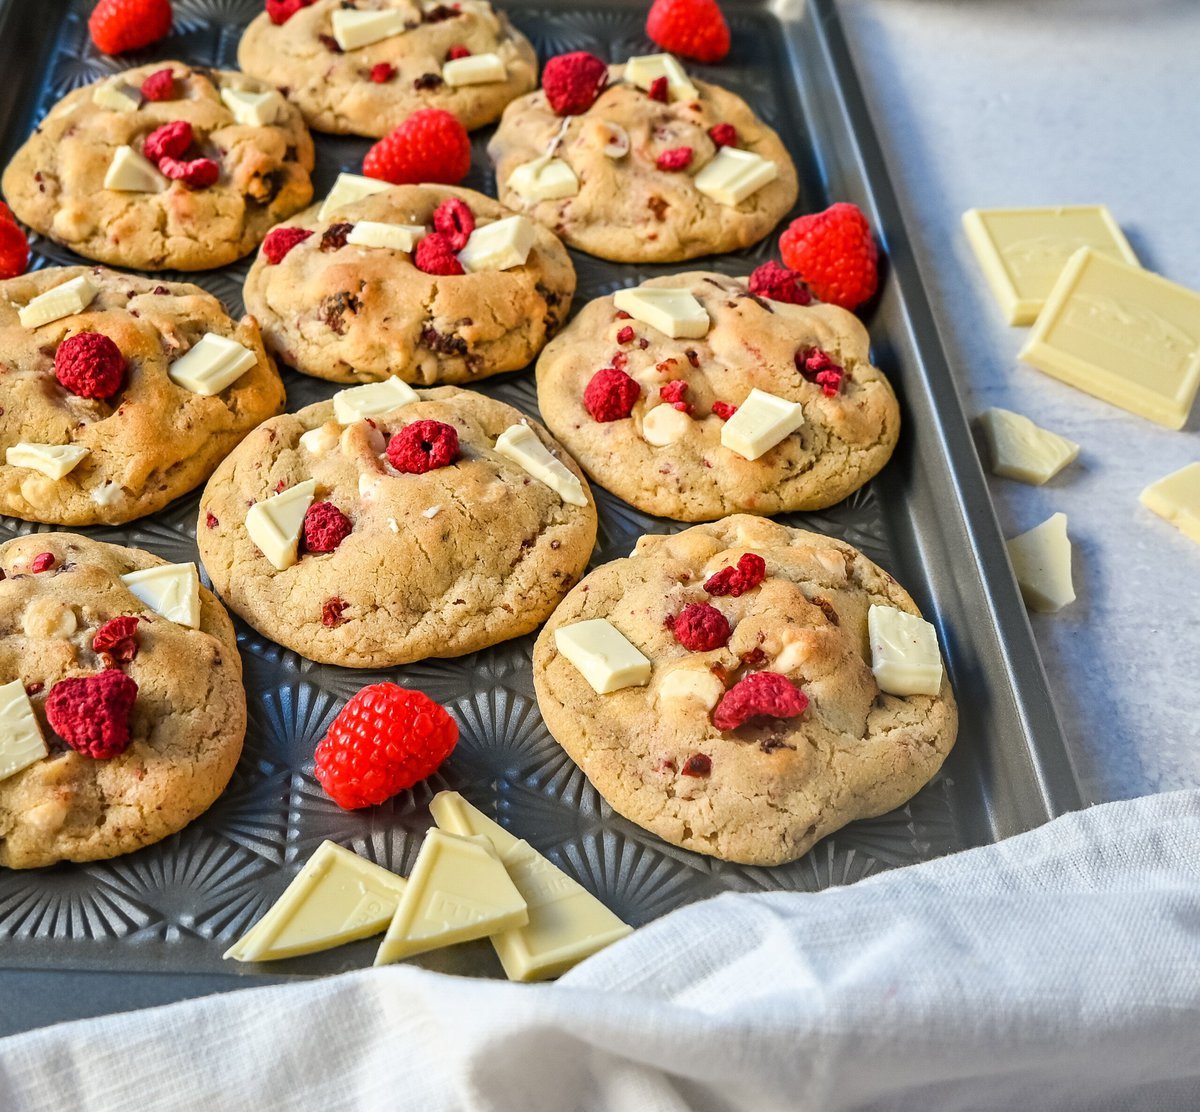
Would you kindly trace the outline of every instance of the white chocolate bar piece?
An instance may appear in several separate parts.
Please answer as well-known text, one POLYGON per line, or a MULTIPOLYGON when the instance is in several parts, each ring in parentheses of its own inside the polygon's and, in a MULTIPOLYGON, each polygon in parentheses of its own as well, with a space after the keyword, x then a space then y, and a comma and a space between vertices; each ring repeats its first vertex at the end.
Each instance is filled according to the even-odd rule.
POLYGON ((220 90, 221 100, 233 115, 236 122, 240 125, 262 127, 275 123, 283 112, 285 104, 283 97, 275 90, 256 92, 225 87, 220 90))
POLYGON ((1067 533, 1067 519, 1064 513, 1056 513, 1040 525, 1008 541, 1007 548, 1020 589, 1028 607, 1039 612, 1054 613, 1075 600, 1071 566, 1071 546, 1067 533))
POLYGON ((897 696, 922 695, 937 695, 942 688, 943 666, 934 627, 920 616, 892 607, 873 604, 868 611, 868 633, 872 655, 872 670, 881 691, 897 696))
POLYGON ((551 488, 567 503, 578 506, 587 506, 587 499, 580 481, 562 462, 554 457, 530 427, 524 424, 515 424, 507 429, 497 438, 495 449, 498 454, 516 463, 532 476, 551 488))
POLYGON ((333 397, 335 418, 340 424, 347 425, 369 417, 389 412, 396 408, 419 400, 419 396, 413 388, 395 375, 380 382, 370 383, 337 392, 333 397))
POLYGON ((1057 434, 1039 427, 1027 417, 1002 408, 991 408, 982 415, 981 424, 989 446, 993 472, 998 475, 1035 485, 1043 485, 1078 457, 1079 445, 1057 434))
POLYGON ((443 66, 441 75, 446 85, 453 87, 504 81, 507 77, 505 64, 497 53, 486 53, 468 56, 448 61, 443 66))
POLYGON ((591 619, 560 627, 555 630, 555 641, 558 652, 574 665, 597 694, 607 694, 631 686, 642 686, 649 682, 653 664, 624 635, 605 619, 591 619))
POLYGON ((26 442, 19 442, 6 450, 5 457, 7 465, 33 469, 54 480, 60 480, 72 471, 90 453, 90 449, 75 445, 49 445, 26 442))
POLYGON ((490 270, 508 270, 525 264, 535 241, 536 235, 532 222, 524 215, 515 215, 476 228, 458 255, 458 260, 468 273, 490 270))
POLYGON ((166 619, 190 628, 200 628, 200 603, 198 570, 193 562, 158 566, 125 574, 121 578, 133 595, 151 609, 166 619))
POLYGON ((1142 504, 1177 527, 1187 537, 1200 544, 1200 461, 1190 464, 1147 487, 1139 497, 1142 504))
POLYGON ((252 540, 276 570, 282 571, 294 565, 298 559, 298 547, 305 516, 315 497, 316 479, 308 479, 254 505, 247 512, 245 526, 252 540))
POLYGON ((753 152, 727 146, 721 148, 713 159, 698 172, 693 180, 697 190, 723 206, 735 207, 777 178, 779 174, 778 164, 753 152))
POLYGON ((372 221, 357 221, 347 235, 346 243, 350 245, 392 249, 404 252, 412 252, 428 230, 423 226, 390 224, 372 221))
POLYGON ((369 196, 382 192, 392 187, 389 182, 350 173, 342 172, 338 176, 318 212, 318 219, 323 221, 329 218, 333 213, 369 196))
POLYGON ((39 723, 21 680, 17 679, 0 686, 0 781, 5 780, 47 756, 49 752, 39 723))
POLYGON ((179 386, 201 396, 216 396, 257 364, 257 356, 255 352, 234 340, 209 332, 196 342, 191 349, 169 366, 168 377, 179 386))
POLYGON ((19 320, 23 327, 34 328, 81 312, 89 306, 99 291, 88 275, 79 275, 38 295, 18 311, 19 320))
POLYGON ((648 325, 672 338, 704 338, 711 325, 711 319, 703 306, 689 290, 680 288, 654 287, 636 287, 619 290, 614 296, 614 306, 640 322, 648 325))
POLYGON ((671 100, 692 99, 699 97, 698 90, 690 80, 684 68, 672 54, 663 54, 630 57, 625 64, 624 79, 639 88, 648 91, 656 80, 661 77, 666 77, 671 100))
POLYGON ((103 182, 103 187, 108 190, 127 192, 142 192, 154 193, 163 192, 170 183, 148 159, 128 145, 123 145, 116 148, 103 182))
POLYGON ((724 423, 721 432, 721 445, 751 461, 756 460, 799 428, 804 422, 804 413, 802 405, 754 388, 730 419, 724 423))
POLYGON ((571 166, 562 159, 542 157, 516 167, 509 177, 507 186, 525 201, 535 203, 573 196, 579 193, 579 181, 571 166))
POLYGON ((376 11, 360 11, 339 8, 333 12, 331 17, 333 36, 342 51, 355 50, 404 32, 407 28, 408 16, 403 10, 387 9, 376 11))

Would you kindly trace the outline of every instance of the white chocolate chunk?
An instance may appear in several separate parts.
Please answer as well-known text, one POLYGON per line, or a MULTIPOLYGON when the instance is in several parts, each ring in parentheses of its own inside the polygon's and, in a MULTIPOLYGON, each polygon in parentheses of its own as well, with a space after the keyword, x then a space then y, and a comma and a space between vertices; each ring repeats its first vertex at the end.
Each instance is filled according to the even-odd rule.
POLYGON ((441 791, 434 796, 429 805, 430 812, 440 830, 463 837, 487 837, 503 863, 524 843, 470 804, 462 795, 453 791, 441 791))
POLYGON ((89 495, 90 499, 99 506, 110 507, 118 502, 122 498, 123 490, 121 485, 109 480, 99 487, 92 490, 89 495))
POLYGON ((294 565, 298 559, 298 546, 305 516, 315 497, 316 479, 308 479, 252 506, 246 515, 245 526, 251 539, 277 570, 282 571, 294 565))
POLYGON ((335 212, 366 197, 382 192, 392 187, 389 182, 350 173, 342 172, 338 176, 318 212, 318 219, 324 221, 335 212))
POLYGON ((677 442, 691 431, 692 420, 687 413, 676 409, 670 403, 656 406, 647 412, 642 421, 642 436, 651 446, 662 447, 677 442))
POLYGON ((643 686, 649 682, 653 664, 624 635, 605 619, 591 619, 560 627, 554 632, 557 651, 574 665, 597 694, 606 694, 631 686, 643 686))
POLYGON ((580 481, 562 462, 554 457, 530 427, 524 424, 515 424, 504 431, 496 440, 495 449, 498 454, 514 462, 536 479, 550 487, 567 503, 578 506, 587 506, 587 499, 580 481))
POLYGON ((355 223, 352 229, 346 238, 346 243, 350 245, 392 249, 404 252, 412 252, 418 243, 428 232, 424 226, 390 224, 372 221, 360 221, 355 223))
POLYGON ((419 400, 419 396, 414 389, 398 377, 394 376, 380 382, 366 384, 340 391, 333 396, 335 418, 341 425, 349 425, 365 418, 389 412, 396 408, 419 400))
POLYGON ((122 575, 121 578, 134 596, 163 618, 190 628, 200 628, 200 599, 198 570, 193 562, 158 566, 122 575))
POLYGON ((91 98, 94 105, 114 111, 126 113, 139 110, 142 100, 140 90, 127 84, 119 77, 115 77, 98 84, 94 90, 91 98))
POLYGON ((922 695, 937 695, 942 688, 943 668, 934 627, 918 615, 892 607, 872 604, 868 613, 868 633, 872 655, 872 670, 881 691, 897 696, 922 695))
POLYGON ((593 125, 602 137, 603 142, 602 151, 606 157, 615 160, 623 158, 630 152, 630 138, 625 128, 618 124, 608 121, 595 121, 593 125))
POLYGON ((299 437, 299 445, 311 454, 316 455, 324 454, 338 444, 340 433, 326 424, 310 430, 299 437))
POLYGON ((1041 428, 1025 416, 1000 408, 991 408, 982 415, 981 424, 989 446, 993 473, 1035 485, 1042 485, 1076 459, 1079 453, 1079 445, 1057 434, 1041 428))
POLYGON ((696 702, 711 712, 726 690, 723 683, 709 669, 678 667, 667 672, 659 686, 658 693, 660 701, 670 704, 696 702))
POLYGON ((404 11, 395 9, 376 11, 357 11, 349 9, 336 9, 332 15, 332 29, 334 38, 343 51, 355 50, 404 32, 407 28, 407 16, 404 11))
POLYGON ((1167 520, 1192 540, 1200 544, 1200 461, 1188 465, 1147 487, 1140 496, 1140 502, 1153 512, 1167 520))
POLYGON ((653 287, 636 287, 619 290, 614 296, 614 306, 640 322, 648 325, 672 338, 704 338, 711 325, 710 317, 702 305, 689 290, 681 288, 653 287))
POLYGON ((648 91, 656 79, 666 76, 671 100, 692 99, 699 96, 697 88, 691 83, 684 68, 674 56, 665 53, 652 55, 630 57, 626 63, 623 78, 637 87, 648 91))
POLYGON ((265 915, 222 956, 239 961, 270 961, 323 951, 385 931, 393 917, 407 882, 403 878, 335 843, 324 841, 265 915))
POLYGON ((721 148, 715 157, 696 174, 693 180, 696 189, 718 203, 728 206, 736 206, 778 177, 779 167, 777 163, 752 152, 726 146, 721 148))
POLYGON ((80 275, 38 295, 17 312, 23 327, 34 328, 83 311, 90 305, 99 291, 88 275, 80 275))
POLYGON ((141 154, 126 144, 116 148, 105 177, 103 185, 105 189, 116 191, 158 193, 166 189, 170 182, 141 154))
POLYGON ((506 65, 497 53, 484 53, 447 61, 443 66, 441 75, 446 85, 453 87, 504 81, 507 77, 506 65))
POLYGON ((754 388, 721 430, 721 442, 725 447, 751 461, 756 460, 799 428, 804 422, 803 407, 798 403, 791 402, 761 390, 754 388))
POLYGON ((1054 613, 1075 600, 1072 581, 1071 558, 1071 546, 1067 533, 1067 519, 1065 514, 1056 513, 1040 525, 1008 541, 1007 548, 1022 594, 1028 607, 1039 612, 1054 613))
POLYGON ((3 781, 47 756, 49 751, 33 708, 21 680, 15 680, 0 686, 0 781, 3 781))
POLYGON ((236 341, 210 332, 205 334, 189 351, 169 366, 168 377, 179 386, 201 396, 213 396, 220 393, 257 364, 257 354, 236 341))
POLYGON ((471 234, 466 244, 458 254, 459 261, 465 270, 470 273, 488 270, 507 270, 524 265, 536 239, 533 223, 524 215, 515 215, 476 228, 471 234))
POLYGON ((59 480, 66 476, 90 453, 90 449, 74 445, 49 445, 26 442, 19 442, 6 450, 5 456, 7 465, 34 469, 52 479, 59 480))
POLYGON ((562 159, 542 157, 516 167, 508 179, 507 186, 524 201, 534 203, 565 198, 579 194, 579 181, 571 166, 562 159))
POLYGON ((245 91, 227 87, 220 90, 221 100, 233 115, 236 122, 241 125, 261 127, 275 123, 283 112, 285 103, 283 97, 275 90, 260 92, 245 91))

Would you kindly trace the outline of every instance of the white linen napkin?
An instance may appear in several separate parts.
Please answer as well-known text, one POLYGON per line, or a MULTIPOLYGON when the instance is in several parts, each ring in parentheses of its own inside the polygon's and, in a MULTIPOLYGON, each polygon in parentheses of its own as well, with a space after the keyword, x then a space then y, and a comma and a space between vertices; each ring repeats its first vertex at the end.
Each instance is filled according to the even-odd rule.
POLYGON ((554 985, 526 986, 449 977, 402 965, 276 988, 247 990, 123 1015, 66 1024, 0 1040, 0 1110, 280 1109, 511 1112, 860 1110, 1194 1109, 1200 1106, 1200 792, 1181 792, 1093 808, 998 844, 814 894, 727 895, 675 912, 590 960, 554 985))

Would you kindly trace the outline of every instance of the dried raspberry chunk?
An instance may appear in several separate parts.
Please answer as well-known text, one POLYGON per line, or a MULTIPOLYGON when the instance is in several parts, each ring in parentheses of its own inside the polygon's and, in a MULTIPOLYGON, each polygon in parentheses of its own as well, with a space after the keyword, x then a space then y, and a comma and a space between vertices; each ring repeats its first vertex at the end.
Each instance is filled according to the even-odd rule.
POLYGON ((795 358, 797 368, 805 379, 820 385, 825 396, 833 397, 838 394, 845 376, 844 368, 832 360, 828 353, 817 347, 812 347, 797 351, 795 358))
POLYGON ((758 296, 779 302, 801 305, 809 305, 813 300, 812 294, 800 278, 798 274, 772 261, 768 261, 760 266, 751 274, 748 285, 751 292, 758 296))
POLYGON ((392 79, 396 73, 395 67, 389 63, 385 62, 376 63, 371 69, 370 74, 370 79, 373 83, 382 84, 386 83, 392 79))
POLYGON ((206 527, 210 529, 217 527, 219 525, 219 521, 214 514, 209 511, 206 514, 206 527))
POLYGON ((330 502, 313 502, 306 513, 303 524, 303 538, 305 547, 309 552, 324 553, 335 551, 352 531, 352 524, 346 515, 330 502))
POLYGON ((678 642, 692 652, 707 652, 723 647, 731 636, 731 628, 727 618, 720 610, 707 603, 692 603, 685 607, 673 621, 672 630, 678 642))
POLYGON ((547 61, 542 74, 543 90, 554 112, 559 116, 578 115, 586 111, 593 105, 608 82, 608 67, 601 59, 587 52, 580 51, 553 57, 547 61))
POLYGON ((591 416, 598 422, 609 422, 629 417, 641 392, 639 384, 625 372, 613 367, 598 370, 585 389, 583 397, 584 404, 591 416))
POLYGON ((343 613, 350 605, 339 597, 333 597, 326 600, 322 608, 322 624, 328 628, 335 628, 345 621, 343 613))
POLYGON ((138 693, 137 683, 119 670, 111 669, 92 676, 72 678, 55 683, 46 697, 45 710, 49 725, 77 752, 95 759, 107 759, 123 754, 130 742, 130 718, 138 693))
POLYGON ((723 421, 729 420, 737 411, 738 407, 727 402, 718 400, 713 402, 712 407, 712 413, 723 421))
POLYGON ((446 238, 452 250, 456 252, 463 249, 475 228, 475 219, 469 206, 459 198, 450 198, 440 204, 433 214, 433 222, 435 230, 446 238))
POLYGON ((60 344, 55 354, 55 377, 64 388, 77 396, 98 399, 109 399, 122 388, 126 371, 126 361, 117 345, 108 337, 100 333, 84 332, 69 337, 60 344))
POLYGON ((728 565, 710 577, 704 584, 704 590, 711 595, 737 597, 761 584, 766 576, 765 560, 759 555, 752 553, 745 553, 740 558, 736 567, 728 565))
POLYGON ((629 344, 635 337, 635 330, 630 326, 626 326, 618 331, 616 339, 619 344, 629 344))
POLYGON ((662 400, 670 404, 677 410, 690 414, 693 410, 693 405, 685 399, 689 388, 687 383, 682 380, 673 380, 660 388, 660 396, 662 400))
POLYGON ((708 132, 710 138, 718 149, 722 147, 736 147, 738 142, 738 134, 736 128, 731 124, 723 122, 713 126, 708 132))
POLYGON ((91 646, 95 652, 107 654, 114 663, 128 663, 135 659, 140 648, 137 633, 139 617, 126 615, 111 619, 103 624, 94 635, 91 646))
POLYGON ((659 170, 670 172, 676 172, 684 170, 691 164, 694 156, 694 150, 690 147, 680 147, 662 152, 656 159, 656 165, 659 170))
POLYGON ((188 121, 178 120, 163 125, 151 132, 144 141, 143 150, 145 157, 152 162, 158 164, 165 158, 177 159, 185 153, 193 141, 192 125, 188 121))
POLYGON ((420 474, 451 464, 459 457, 459 441, 457 431, 452 425, 432 420, 419 420, 410 424, 391 437, 387 446, 387 457, 397 471, 404 473, 420 474))
POLYGON ((680 775, 701 778, 707 777, 711 774, 712 762, 710 757, 702 753, 697 753, 690 756, 685 762, 680 775))
POLYGON ((418 244, 413 256, 414 264, 419 270, 429 274, 445 276, 463 275, 465 272, 455 253, 454 249, 448 237, 438 232, 434 232, 424 237, 418 244))
POLYGON ((472 52, 464 45, 460 44, 455 44, 450 47, 447 55, 447 59, 452 61, 471 56, 472 52))
POLYGON ((647 92, 648 97, 652 100, 663 103, 668 103, 668 79, 664 76, 660 76, 652 81, 647 92))
POLYGON ((56 558, 51 552, 44 552, 35 556, 31 562, 30 567, 31 571, 36 574, 55 568, 56 558))
POLYGON ((744 677, 724 694, 713 711, 712 720, 717 729, 724 731, 734 730, 749 721, 760 718, 789 719, 803 714, 809 703, 807 696, 784 675, 768 672, 757 672, 744 677))
POLYGON ((310 230, 294 227, 278 227, 271 230, 265 238, 262 245, 262 251, 269 264, 276 265, 280 263, 295 246, 311 237, 314 233, 310 230))
POLYGON ((295 14, 303 8, 311 5, 316 0, 266 0, 266 11, 271 21, 277 25, 282 25, 295 14))
POLYGON ((199 189, 207 188, 216 183, 220 175, 220 167, 213 159, 203 158, 185 161, 167 157, 159 161, 159 170, 169 179, 181 181, 190 188, 199 189))
POLYGON ((154 102, 164 101, 175 99, 176 95, 174 74, 171 68, 167 67, 152 74, 144 80, 141 86, 141 94, 146 100, 154 102))

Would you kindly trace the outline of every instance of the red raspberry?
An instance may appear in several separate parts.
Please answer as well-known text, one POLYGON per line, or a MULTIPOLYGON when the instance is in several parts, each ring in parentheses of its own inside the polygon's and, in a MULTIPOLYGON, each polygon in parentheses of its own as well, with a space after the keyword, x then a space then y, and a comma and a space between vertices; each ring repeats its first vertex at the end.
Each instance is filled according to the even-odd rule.
POLYGON ((281 25, 285 23, 295 14, 303 8, 311 5, 316 0, 266 0, 266 10, 269 17, 274 24, 281 25))
POLYGON ((116 344, 109 338, 99 333, 83 332, 69 337, 60 344, 55 355, 55 377, 64 388, 77 396, 88 398, 109 399, 122 388, 126 371, 126 361, 116 344))
POLYGON ((328 628, 336 628, 344 622, 343 614, 349 604, 337 597, 332 597, 324 602, 322 610, 322 624, 328 628))
POLYGON ((797 274, 771 260, 761 265, 750 276, 748 285, 751 292, 759 296, 780 302, 801 305, 810 305, 813 299, 811 293, 800 280, 797 274))
POLYGON ((600 370, 592 377, 584 391, 583 402, 588 411, 597 422, 609 422, 629 417, 641 392, 639 384, 625 372, 609 366, 600 370))
POLYGON ((457 257, 450 240, 447 236, 435 232, 424 237, 418 244, 413 256, 414 265, 420 270, 429 274, 445 276, 463 275, 465 272, 457 257))
POLYGON ((681 775, 692 777, 706 777, 710 775, 712 766, 711 758, 703 753, 697 753, 690 756, 686 761, 681 771, 681 775))
POLYGON ((394 468, 401 473, 420 474, 449 465, 459 458, 459 441, 456 429, 452 425, 427 419, 413 422, 391 437, 387 446, 387 455, 394 468))
POLYGON ((262 243, 262 252, 269 264, 276 265, 281 262, 293 248, 313 235, 311 230, 294 227, 276 227, 269 232, 262 243))
POLYGON ((826 397, 833 397, 838 394, 845 376, 844 368, 835 362, 824 350, 814 347, 799 350, 794 357, 797 368, 805 379, 821 386, 826 397))
POLYGON ((629 344, 635 337, 635 330, 630 326, 624 326, 618 333, 616 338, 618 343, 623 344, 629 344))
POLYGON ((381 62, 374 65, 370 72, 370 79, 373 83, 384 84, 391 80, 396 75, 396 70, 394 66, 386 62, 381 62))
POLYGON ((713 402, 711 411, 723 421, 729 420, 737 411, 737 407, 730 403, 718 400, 713 402))
POLYGON ((106 54, 116 54, 141 48, 165 37, 171 30, 172 12, 169 0, 99 0, 88 21, 89 32, 97 49, 106 54))
POLYGON ((154 102, 171 100, 176 98, 174 73, 169 66, 152 74, 144 80, 141 86, 141 94, 146 100, 154 102))
POLYGON ((45 712, 50 726, 77 752, 95 759, 107 759, 123 754, 130 742, 130 716, 138 694, 138 684, 119 670, 111 669, 92 676, 65 679, 53 685, 45 699, 45 712))
POLYGON ((193 141, 193 131, 190 122, 178 120, 158 127, 147 136, 143 144, 143 152, 148 160, 157 164, 165 158, 177 159, 185 153, 193 141))
POLYGON ((704 590, 711 595, 737 597, 761 584, 766 576, 765 560, 757 554, 747 553, 740 557, 736 567, 727 566, 709 578, 704 585, 704 590))
POLYGON ((738 134, 736 128, 730 123, 720 123, 709 129, 708 135, 718 149, 722 147, 736 147, 738 143, 738 134))
POLYGON ((0 280, 15 277, 27 272, 30 255, 30 247, 25 234, 12 218, 10 213, 8 219, 0 219, 0 280))
POLYGON ((802 715, 809 705, 808 697, 784 675, 770 672, 756 672, 746 676, 725 692, 714 709, 712 719, 714 726, 723 731, 736 729, 748 721, 758 718, 788 719, 802 715))
POLYGON ((92 640, 93 651, 106 654, 116 663, 128 663, 135 659, 140 648, 137 633, 137 627, 140 619, 135 616, 120 616, 104 623, 97 631, 92 640))
POLYGON ((669 95, 669 84, 668 80, 665 76, 661 76, 654 79, 651 83, 646 95, 652 100, 663 103, 668 103, 669 95))
POLYGON ((727 619, 721 611, 706 603, 692 603, 685 607, 673 621, 672 630, 678 642, 691 652, 707 652, 725 646, 731 634, 731 628, 727 619))
POLYGON ((657 169, 668 172, 676 172, 684 170, 691 164, 695 153, 691 147, 681 147, 662 152, 656 159, 657 169))
POLYGON ((608 83, 608 67, 601 59, 585 51, 580 51, 556 56, 547 61, 543 70, 542 81, 543 90, 554 112, 559 116, 579 115, 585 112, 594 104, 608 83))
POLYGON ((467 204, 459 198, 450 198, 440 204, 433 214, 433 227, 448 240, 452 250, 457 252, 463 249, 475 228, 474 216, 467 204))
POLYGON ((455 44, 450 47, 447 56, 447 60, 456 60, 471 56, 472 52, 464 45, 460 44, 455 44))
POLYGON ((197 189, 207 188, 216 183, 220 175, 220 167, 213 159, 201 158, 188 161, 181 161, 174 158, 166 157, 159 161, 158 168, 165 176, 173 180, 181 180, 189 187, 197 189))
POLYGON ((339 712, 315 750, 315 775, 328 795, 343 809, 350 810, 379 804, 433 774, 452 752, 458 739, 458 725, 445 709, 419 691, 410 691, 391 683, 378 683, 361 689, 339 712))
POLYGON ((728 54, 731 42, 729 28, 716 0, 654 0, 647 17, 646 32, 651 40, 667 51, 705 63, 719 62, 728 54))
POLYGON ((693 405, 685 400, 689 388, 687 383, 682 380, 673 380, 660 388, 660 398, 673 406, 677 410, 690 414, 693 410, 693 405))
POLYGON ((470 168, 471 152, 470 140, 461 123, 449 112, 439 109, 420 109, 369 149, 363 161, 363 173, 367 176, 397 184, 439 183, 456 184, 466 176, 470 168))
POLYGON ((797 218, 782 235, 780 245, 784 263, 798 274, 820 300, 852 310, 873 296, 878 286, 878 250, 865 217, 855 205, 838 202, 823 212, 797 218))
POLYGON ((51 552, 44 552, 35 556, 31 562, 30 567, 32 573, 38 574, 54 568, 56 564, 56 558, 51 552))
POLYGON ((306 513, 303 524, 303 538, 305 547, 309 552, 322 553, 334 552, 352 531, 352 524, 346 515, 330 502, 313 502, 306 513))

